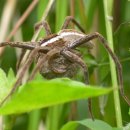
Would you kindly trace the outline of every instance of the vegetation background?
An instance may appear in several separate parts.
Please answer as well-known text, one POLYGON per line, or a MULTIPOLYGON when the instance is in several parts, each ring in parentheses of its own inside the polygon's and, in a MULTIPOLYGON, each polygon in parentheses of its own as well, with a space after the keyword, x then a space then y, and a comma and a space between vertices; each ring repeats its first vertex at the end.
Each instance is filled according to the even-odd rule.
MULTIPOLYGON (((50 10, 46 18, 50 25, 53 33, 59 31, 65 19, 65 17, 70 15, 74 17, 83 27, 86 31, 86 34, 90 33, 97 32, 101 33, 108 41, 113 43, 115 53, 119 58, 122 65, 123 71, 123 79, 124 83, 125 93, 130 99, 130 77, 130 68, 130 53, 129 49, 130 43, 130 1, 126 0, 107 0, 107 5, 105 0, 54 0, 50 10), (106 9, 106 5, 109 7, 106 9)), ((68 104, 63 107, 49 110, 46 108, 29 113, 19 115, 13 124, 12 128, 9 129, 18 130, 38 130, 40 124, 47 122, 47 130, 56 130, 61 128, 68 120, 69 115, 70 111, 73 111, 73 120, 81 120, 87 117, 86 111, 87 105, 86 100, 76 102, 76 106, 68 104)), ((115 71, 112 66, 111 60, 109 60, 108 54, 102 46, 100 46, 99 41, 95 41, 94 47, 90 54, 86 53, 86 48, 81 48, 83 55, 84 60, 89 67, 90 81, 92 85, 97 85, 105 87, 108 86, 112 86, 116 84, 112 82, 113 80, 113 76, 111 76, 111 71, 115 71)), ((130 115, 128 114, 129 108, 125 101, 120 96, 120 105, 116 103, 116 102, 112 92, 108 95, 103 97, 97 98, 93 98, 93 112, 96 119, 100 119, 114 127, 129 126, 130 119, 130 115), (121 111, 119 112, 122 116, 116 114, 115 106, 121 106, 121 111)), ((0 41, 8 40, 10 32, 15 26, 20 17, 21 17, 32 1, 33 0, 0 0, 0 41)), ((23 23, 19 28, 16 34, 13 34, 13 37, 9 40, 19 41, 31 41, 34 31, 34 24, 41 20, 43 13, 47 7, 48 3, 52 0, 40 0, 28 16, 23 23)), ((16 74, 16 66, 17 58, 19 58, 19 50, 11 47, 8 47, 0 49, 0 66, 7 74, 11 67, 16 74)), ((82 81, 83 78, 80 72, 75 78, 77 80, 82 81)), ((39 37, 45 37, 44 32, 41 32, 39 37)), ((80 130, 87 129, 81 126, 80 130)), ((13 119, 8 118, 9 121, 13 119)))

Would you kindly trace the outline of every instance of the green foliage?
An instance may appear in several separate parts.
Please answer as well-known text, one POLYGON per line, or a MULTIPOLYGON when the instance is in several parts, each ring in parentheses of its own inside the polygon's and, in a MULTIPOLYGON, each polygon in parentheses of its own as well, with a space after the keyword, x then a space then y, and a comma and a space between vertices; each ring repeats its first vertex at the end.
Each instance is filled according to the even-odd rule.
POLYGON ((60 29, 67 14, 68 5, 68 1, 66 0, 64 0, 60 1, 62 0, 57 0, 56 3, 56 29, 55 30, 56 32, 60 30, 60 29))
POLYGON ((76 130, 76 129, 79 125, 83 125, 83 126, 88 128, 92 130, 99 130, 103 129, 108 130, 124 130, 120 128, 114 128, 107 124, 107 123, 100 120, 94 120, 94 121, 90 119, 84 119, 86 120, 76 121, 72 121, 64 125, 61 130, 76 130))
POLYGON ((16 79, 12 70, 11 68, 9 71, 7 76, 6 78, 6 74, 1 68, 0 71, 0 103, 4 98, 4 97, 8 94, 12 87, 12 86, 16 79))
MULTIPOLYGON (((0 109, 0 113, 7 116, 3 116, 3 130, 9 129, 16 130, 38 130, 41 122, 45 124, 45 130, 58 130, 62 129, 73 130, 75 129, 86 130, 86 127, 94 130, 99 128, 104 129, 119 130, 119 128, 114 128, 114 126, 125 126, 123 130, 129 130, 130 126, 129 124, 130 120, 130 111, 128 105, 121 98, 117 97, 117 100, 121 99, 120 101, 121 105, 121 110, 118 109, 122 117, 122 121, 118 123, 121 118, 116 117, 117 110, 114 108, 119 108, 119 104, 114 101, 113 93, 106 94, 112 90, 99 87, 100 86, 112 86, 113 79, 116 79, 116 75, 112 77, 110 71, 114 72, 113 69, 115 67, 110 67, 111 61, 108 60, 108 54, 102 46, 98 45, 100 43, 96 41, 91 42, 96 43, 93 47, 93 51, 87 51, 86 47, 77 48, 81 53, 83 59, 88 66, 90 81, 90 85, 87 86, 82 83, 83 79, 83 74, 81 70, 74 78, 76 81, 65 78, 49 80, 44 80, 40 77, 36 77, 34 81, 22 85, 0 109), (95 97, 92 100, 92 110, 94 114, 95 120, 94 122, 89 119, 82 120, 88 117, 89 113, 87 107, 88 105, 85 99, 90 97, 95 97), (71 101, 76 101, 76 105, 72 108, 71 101), (105 93, 106 96, 96 97, 105 93), (22 113, 19 115, 15 114, 17 113, 22 113)), ((112 0, 55 0, 46 19, 49 23, 53 33, 60 30, 66 16, 73 15, 78 22, 84 27, 86 33, 99 32, 111 43, 111 38, 113 38, 114 51, 121 62, 123 70, 123 82, 125 90, 125 95, 129 96, 130 88, 129 86, 130 82, 130 68, 129 70, 130 62, 130 38, 129 40, 130 32, 130 2, 127 0, 116 1, 112 0), (105 9, 104 2, 108 2, 107 4, 108 8, 105 9), (109 26, 109 20, 112 26, 109 26), (70 4, 74 1, 74 5, 70 4)), ((17 54, 14 49, 7 47, 0 57, 0 80, 0 102, 9 92, 16 79, 13 72, 16 73, 16 62, 17 54), (8 73, 9 68, 13 68, 13 71, 11 69, 8 73)), ((39 0, 38 4, 20 27, 20 31, 16 33, 12 40, 25 41, 30 41, 34 31, 34 25, 41 19, 48 4, 52 0, 39 0)), ((19 18, 24 12, 32 1, 30 0, 23 0, 17 2, 9 24, 7 36, 12 29, 19 18)), ((3 13, 3 10, 7 1, 1 0, 0 5, 0 24, 3 13)), ((39 39, 45 37, 45 33, 43 28, 38 38, 39 39)), ((0 31, 5 31, 7 26, 5 26, 5 29, 0 31)), ((74 27, 72 25, 68 28, 74 27)), ((113 86, 117 88, 117 85, 113 86)), ((7 7, 10 8, 11 5, 7 7)))
MULTIPOLYGON (((59 104, 68 102, 80 99, 83 99, 97 96, 101 95, 106 94, 112 90, 113 89, 106 89, 98 87, 94 87, 89 85, 87 87, 85 84, 75 81, 71 80, 67 78, 60 79, 46 80, 39 80, 30 82, 22 86, 20 86, 20 88, 17 93, 15 93, 9 101, 4 105, 0 108, 0 114, 3 115, 13 114, 27 112, 32 110, 59 104), (38 96, 33 96, 36 95, 38 96)), ((9 73, 8 79, 6 78, 4 73, 1 70, 1 77, 3 76, 4 81, 0 83, 0 88, 5 84, 12 79, 14 79, 10 76, 13 76, 11 70, 9 73), (3 82, 6 81, 5 83, 3 82)), ((5 87, 1 89, 1 92, 3 92, 8 89, 5 87)), ((1 97, 1 101, 3 98, 4 97, 1 97)), ((7 93, 3 93, 6 94, 7 96, 7 93)), ((7 87, 9 86, 7 85, 6 85, 7 87)))

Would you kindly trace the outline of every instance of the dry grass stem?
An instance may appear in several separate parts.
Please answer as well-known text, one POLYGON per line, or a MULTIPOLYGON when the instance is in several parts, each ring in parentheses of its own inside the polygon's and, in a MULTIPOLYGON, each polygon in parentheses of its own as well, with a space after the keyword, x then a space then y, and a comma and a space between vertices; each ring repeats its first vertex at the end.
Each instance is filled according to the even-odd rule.
MULTIPOLYGON (((16 0, 7 0, 7 1, 4 8, 2 15, 2 17, 0 23, 0 41, 4 41, 7 35, 8 29, 10 25, 14 10, 15 10, 16 0)), ((0 48, 0 56, 2 53, 4 48, 2 48, 4 47, 0 48)))
POLYGON ((39 0, 33 0, 31 4, 29 6, 21 17, 17 22, 13 29, 7 38, 6 41, 10 41, 10 39, 11 39, 13 35, 15 35, 17 31, 19 28, 27 18, 32 11, 35 7, 37 4, 39 0))

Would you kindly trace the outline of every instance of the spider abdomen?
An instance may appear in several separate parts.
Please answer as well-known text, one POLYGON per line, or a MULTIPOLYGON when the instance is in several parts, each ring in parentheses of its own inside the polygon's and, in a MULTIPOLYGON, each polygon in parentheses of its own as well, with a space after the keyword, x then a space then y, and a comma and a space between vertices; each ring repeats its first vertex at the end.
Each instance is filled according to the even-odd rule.
POLYGON ((60 54, 56 54, 52 56, 49 60, 44 63, 44 67, 41 68, 40 72, 42 75, 44 77, 48 79, 50 79, 58 77, 71 77, 69 78, 75 77, 73 76, 77 73, 77 69, 78 65, 75 63, 70 61, 61 55, 60 54))

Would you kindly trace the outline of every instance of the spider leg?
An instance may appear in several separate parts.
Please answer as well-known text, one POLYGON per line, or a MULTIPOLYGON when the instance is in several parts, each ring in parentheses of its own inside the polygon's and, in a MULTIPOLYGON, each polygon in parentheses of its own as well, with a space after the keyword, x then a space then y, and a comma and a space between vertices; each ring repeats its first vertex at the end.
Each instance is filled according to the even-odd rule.
POLYGON ((63 25, 62 26, 61 31, 63 29, 67 29, 70 23, 71 22, 75 24, 81 31, 81 32, 85 33, 85 31, 75 19, 71 16, 67 16, 63 25))
POLYGON ((10 45, 9 46, 13 47, 22 48, 23 50, 23 52, 20 57, 19 62, 18 60, 16 67, 17 65, 16 69, 17 67, 17 71, 20 65, 21 60, 23 56, 26 49, 31 50, 35 48, 36 44, 38 44, 38 42, 1 42, 0 45, 0 47, 6 46, 10 45))
MULTIPOLYGON (((48 35, 52 34, 51 31, 50 27, 47 21, 44 20, 44 21, 39 22, 35 24, 34 29, 34 34, 38 32, 36 31, 39 31, 42 26, 45 30, 47 36, 48 35)), ((28 51, 26 51, 23 55, 21 54, 20 60, 19 60, 17 64, 18 64, 17 68, 21 68, 19 67, 22 66, 23 62, 24 63, 30 52, 28 51)), ((36 42, 35 46, 37 44, 36 42)))
POLYGON ((85 82, 87 84, 89 84, 89 78, 88 69, 86 65, 82 59, 78 56, 70 51, 65 49, 66 50, 61 51, 61 54, 68 59, 73 62, 75 62, 81 66, 84 72, 85 82))
POLYGON ((113 52, 109 46, 108 47, 108 43, 102 35, 96 32, 95 33, 87 35, 84 37, 75 41, 75 42, 69 45, 68 44, 68 48, 75 48, 85 43, 86 43, 91 40, 98 38, 100 41, 100 42, 104 47, 108 53, 109 53, 113 60, 115 64, 117 69, 118 81, 120 89, 120 93, 121 95, 128 104, 130 107, 130 101, 127 96, 125 96, 123 84, 122 69, 121 63, 120 62, 118 58, 114 52, 113 54, 113 52))
POLYGON ((36 53, 40 50, 40 47, 38 47, 33 50, 31 52, 26 62, 25 63, 20 69, 19 73, 17 75, 17 79, 11 90, 8 94, 3 100, 0 104, 1 107, 5 101, 17 90, 22 81, 22 76, 23 78, 25 73, 32 63, 36 53))
MULTIPOLYGON (((81 66, 83 70, 84 74, 85 82, 87 84, 89 84, 89 77, 88 70, 87 66, 81 58, 75 54, 65 48, 65 49, 61 51, 61 54, 68 59, 73 62, 75 62, 81 66)), ((92 105, 90 97, 88 100, 88 107, 91 118, 94 120, 94 117, 92 111, 92 105)))
POLYGON ((27 81, 29 81, 33 79, 38 71, 39 70, 43 67, 44 64, 43 63, 52 56, 56 53, 58 52, 56 51, 60 51, 55 48, 51 50, 46 54, 46 55, 39 59, 35 67, 29 77, 27 81))
POLYGON ((47 35, 53 34, 52 33, 50 27, 47 21, 41 21, 43 22, 36 23, 34 27, 35 32, 37 32, 42 26, 45 30, 47 35))
POLYGON ((38 42, 0 42, 0 47, 7 46, 8 45, 12 47, 15 47, 27 49, 31 50, 34 49, 36 44, 38 44, 38 42))

